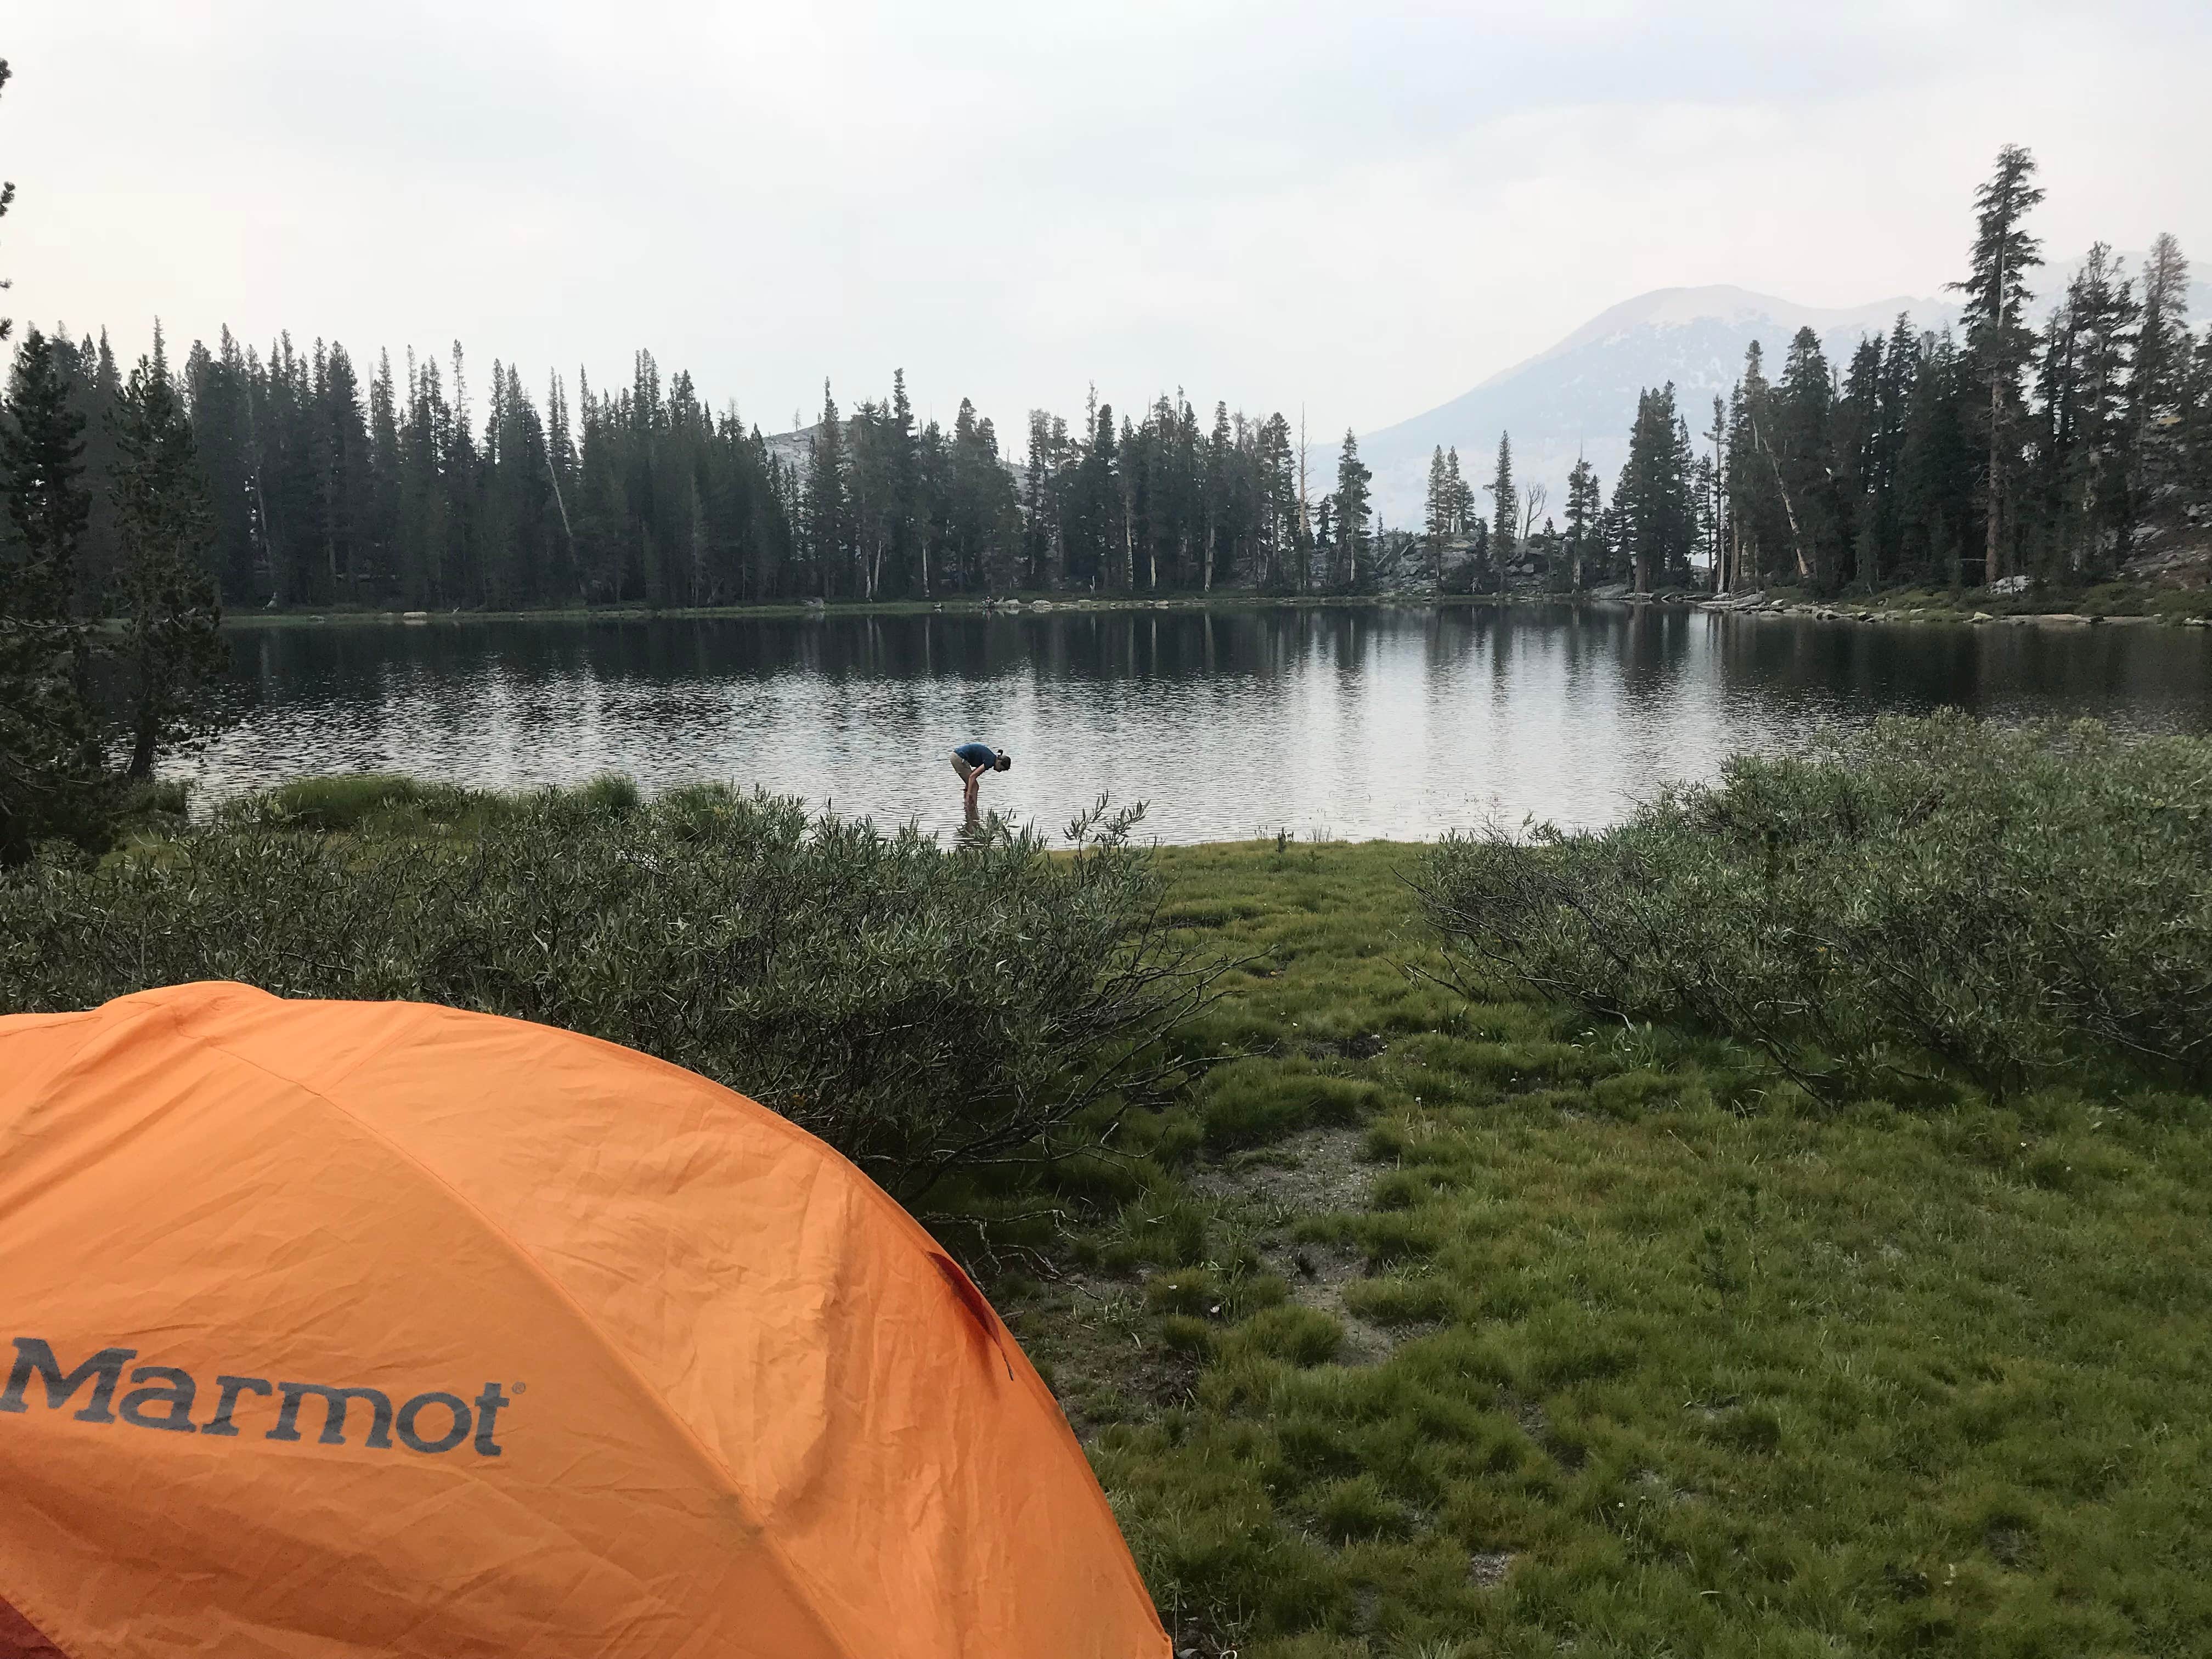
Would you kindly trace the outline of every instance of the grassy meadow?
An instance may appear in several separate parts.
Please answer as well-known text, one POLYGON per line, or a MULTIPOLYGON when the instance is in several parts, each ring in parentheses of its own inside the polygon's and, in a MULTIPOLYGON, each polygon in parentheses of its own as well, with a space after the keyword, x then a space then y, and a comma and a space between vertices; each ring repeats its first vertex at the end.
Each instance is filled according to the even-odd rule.
POLYGON ((1969 1095, 1941 1109, 1816 1105, 1744 1050, 1508 998, 1468 1000, 1425 977, 1445 969, 1405 880, 1419 849, 1380 845, 1168 849, 1169 918, 1243 963, 1202 1029, 1219 1062, 1180 1105, 1124 1127, 1133 1163, 1088 1174, 1122 1186, 1065 1262, 1000 1279, 1000 1304, 1066 1401, 1181 1650, 1257 1659, 1476 1655, 2198 1654, 2212 1626, 2211 1113, 2190 1095, 2046 1086, 1999 1104, 1969 1095))
POLYGON ((2097 730, 2010 737, 1953 720, 1892 726, 1842 760, 1745 762, 1720 791, 1661 804, 1611 836, 1570 842, 1146 847, 1129 817, 1094 817, 1075 851, 1000 827, 954 847, 708 786, 646 800, 623 779, 515 798, 374 777, 309 781, 185 823, 162 800, 102 860, 62 850, 0 878, 0 1011, 86 1006, 145 984, 227 975, 291 994, 422 997, 590 1030, 732 1082, 838 1144, 906 1200, 973 1268, 1060 1396, 1182 1655, 1245 1659, 1474 1659, 1474 1656, 2201 1656, 2212 1620, 2212 1103, 2201 1091, 2212 896, 2212 745, 2181 738, 2120 749, 2097 730))

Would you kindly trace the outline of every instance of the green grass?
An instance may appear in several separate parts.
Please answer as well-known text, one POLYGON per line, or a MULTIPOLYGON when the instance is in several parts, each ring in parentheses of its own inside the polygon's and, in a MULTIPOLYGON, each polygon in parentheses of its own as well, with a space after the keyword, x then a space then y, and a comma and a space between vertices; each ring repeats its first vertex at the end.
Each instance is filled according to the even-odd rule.
POLYGON ((1768 591, 1774 596, 1808 603, 1830 603, 1840 609, 1867 608, 1879 611, 1907 610, 1954 613, 1963 618, 1980 611, 1993 616, 2075 615, 2096 617, 2147 617, 2172 621, 2212 614, 2212 586, 2185 585, 2183 581, 2136 578, 2076 585, 2049 585, 2015 594, 1998 594, 1982 588, 1909 587, 1890 589, 1869 596, 1850 589, 1827 601, 1808 589, 1774 587, 1768 591))
MULTIPOLYGON (((1447 966, 1408 887, 1422 848, 1258 844, 1161 850, 1167 941, 1234 961, 1223 998, 1168 1038, 1172 1087, 1085 1112, 1055 1164, 948 1183, 945 1233, 975 1265, 1082 1436, 1181 1651, 1252 1659, 1475 1659, 1475 1656, 2190 1655, 2212 1622, 2212 1101, 2057 1062, 2000 1102, 1965 1084, 1906 1099, 1812 1099, 1756 1054, 1717 1038, 1601 1018, 1483 986, 1473 1000, 1437 982, 1447 966)), ((643 802, 619 779, 528 798, 357 777, 310 781, 228 807, 204 834, 173 824, 174 799, 148 798, 145 836, 98 872, 55 866, 1 883, 0 965, 43 988, 22 1006, 76 1006, 151 978, 240 973, 305 994, 422 994, 501 1006, 551 988, 567 1000, 514 1009, 635 1041, 780 1101, 761 1040, 639 1036, 629 1004, 641 985, 694 1019, 693 969, 665 959, 700 927, 759 921, 767 898, 708 854, 754 806, 709 788, 643 802), (492 970, 549 930, 527 906, 593 920, 556 973, 492 970), (466 903, 428 902, 416 889, 465 851, 475 862, 466 903), (618 854, 650 854, 657 877, 641 885, 618 854), (564 888, 619 864, 620 880, 564 888)), ((763 1030, 818 1056, 801 1018, 836 976, 799 975, 763 1030)), ((913 979, 938 994, 960 981, 954 949, 921 939, 913 979)), ((857 1034, 914 1027, 863 1000, 847 1022, 857 1034)), ((1004 965, 963 903, 961 934, 980 967, 1004 965)), ((809 1082, 800 1103, 854 1091, 809 1082)))
POLYGON ((1219 1062, 1180 1106, 1124 1122, 1121 1155, 1066 1170, 1066 1194, 1097 1206, 1058 1276, 1003 1270, 995 1294, 1068 1407, 1180 1648, 1260 1659, 1454 1655, 2199 1654, 2212 1619, 2212 1106, 2193 1097, 2052 1084, 1996 1105, 1972 1092, 1938 1111, 1865 1099, 1825 1109, 1729 1044, 1587 1018, 1518 1000, 1463 1000, 1419 975, 1442 968, 1399 875, 1414 848, 1263 846, 1167 851, 1170 910, 1194 940, 1250 960, 1188 1042, 1219 1062))

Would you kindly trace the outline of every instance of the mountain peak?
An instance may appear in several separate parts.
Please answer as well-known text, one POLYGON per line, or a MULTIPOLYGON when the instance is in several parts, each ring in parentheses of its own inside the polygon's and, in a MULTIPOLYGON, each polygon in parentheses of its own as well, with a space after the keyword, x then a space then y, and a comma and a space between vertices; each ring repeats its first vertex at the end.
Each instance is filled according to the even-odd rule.
POLYGON ((1846 307, 1814 307, 1730 284, 1653 289, 1609 307, 1546 350, 1496 374, 1448 404, 1360 438, 1362 457, 1374 474, 1374 500, 1389 521, 1401 525, 1419 520, 1430 455, 1437 446, 1455 446, 1465 456, 1488 456, 1503 430, 1511 434, 1518 472, 1562 499, 1565 476, 1577 458, 1589 459, 1609 484, 1625 454, 1626 433, 1641 390, 1672 381, 1691 424, 1701 429, 1712 397, 1727 393, 1753 339, 1778 362, 1799 329, 1813 329, 1834 364, 1845 362, 1863 335, 1887 335, 1900 311, 1921 328, 1947 327, 1960 314, 1956 300, 1896 296, 1846 307))
MULTIPOLYGON (((1638 330, 1684 327, 1713 322, 1732 330, 1790 335, 1808 325, 1824 336, 1844 331, 1886 331, 1900 310, 1927 319, 1956 310, 1946 301, 1899 296, 1846 308, 1818 307, 1730 285, 1718 284, 1655 289, 1611 307, 1542 353, 1509 368, 1480 384, 1486 386, 1502 383, 1537 365, 1589 346, 1620 339, 1638 330)), ((1769 349, 1778 352, 1786 339, 1771 341, 1769 349)))

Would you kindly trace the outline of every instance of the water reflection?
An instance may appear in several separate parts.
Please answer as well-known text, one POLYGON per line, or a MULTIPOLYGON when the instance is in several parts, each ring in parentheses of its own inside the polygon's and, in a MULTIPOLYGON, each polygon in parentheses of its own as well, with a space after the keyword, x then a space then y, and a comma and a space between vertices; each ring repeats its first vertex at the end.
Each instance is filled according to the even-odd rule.
POLYGON ((513 788, 622 769, 651 788, 706 778, 801 793, 817 804, 957 831, 963 810, 946 751, 972 738, 1012 749, 1016 769, 986 780, 986 805, 1055 830, 1102 791, 1150 802, 1149 830, 1176 842, 1291 832, 1416 837, 1498 814, 1589 825, 1613 820, 1666 781, 1710 776, 1730 751, 1788 745, 1821 728, 1948 702, 1996 717, 2093 714, 2138 726, 2201 729, 2212 723, 2212 641, 2203 632, 2142 627, 1973 629, 1710 616, 1670 607, 1053 612, 1048 615, 338 625, 237 632, 239 669, 259 683, 263 702, 248 724, 177 769, 215 795, 303 773, 375 769, 513 788))

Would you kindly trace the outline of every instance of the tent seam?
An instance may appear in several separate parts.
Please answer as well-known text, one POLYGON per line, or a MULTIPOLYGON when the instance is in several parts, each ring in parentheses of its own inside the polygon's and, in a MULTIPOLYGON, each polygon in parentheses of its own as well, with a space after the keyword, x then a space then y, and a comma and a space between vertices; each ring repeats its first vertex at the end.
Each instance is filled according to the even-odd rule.
MULTIPOLYGON (((889 1215, 912 1242, 951 1261, 950 1252, 902 1206, 841 1151, 781 1115, 728 1085, 660 1057, 586 1033, 502 1015, 485 1017, 538 1030, 553 1030, 572 1038, 635 1060, 639 1058, 692 1082, 703 1082, 753 1109, 775 1130, 793 1141, 803 1142, 856 1178, 862 1198, 889 1215)), ((1095 1511, 1103 1516, 1113 1537, 1123 1540, 1120 1558, 1122 1577, 1146 1604, 1157 1607, 1151 1589, 1136 1566, 1110 1503, 1058 1399, 1024 1352, 1025 1382, 1017 1384, 1048 1407, 1060 1432, 1062 1455, 1082 1470, 1095 1511)), ((1001 1341, 998 1333, 1012 1335, 994 1309, 990 1310, 998 1332, 990 1334, 994 1346, 1001 1341)), ((1172 1640, 1163 1629, 1161 1654, 1172 1653, 1172 1640)), ((965 1314, 965 1304, 948 1283, 946 1291, 965 1314)), ((476 1012, 426 1003, 444 1012, 476 1012)))
POLYGON ((13 1589, 9 1583, 0 1579, 0 1601, 12 1609, 37 1632, 39 1635, 64 1655, 64 1659, 72 1659, 80 1651, 72 1642, 66 1644, 53 1634, 55 1627, 51 1620, 37 1613, 25 1606, 25 1598, 13 1589))

